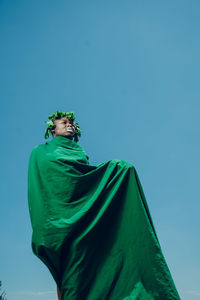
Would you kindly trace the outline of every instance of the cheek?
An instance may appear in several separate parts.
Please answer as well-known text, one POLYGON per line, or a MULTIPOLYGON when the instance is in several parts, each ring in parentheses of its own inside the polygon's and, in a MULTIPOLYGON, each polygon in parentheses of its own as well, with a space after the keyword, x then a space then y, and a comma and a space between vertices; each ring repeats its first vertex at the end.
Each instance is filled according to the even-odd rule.
POLYGON ((55 131, 55 132, 59 132, 60 130, 60 126, 56 126, 55 131))
POLYGON ((61 126, 60 124, 57 128, 57 131, 62 131, 65 127, 65 126, 61 124, 61 126))

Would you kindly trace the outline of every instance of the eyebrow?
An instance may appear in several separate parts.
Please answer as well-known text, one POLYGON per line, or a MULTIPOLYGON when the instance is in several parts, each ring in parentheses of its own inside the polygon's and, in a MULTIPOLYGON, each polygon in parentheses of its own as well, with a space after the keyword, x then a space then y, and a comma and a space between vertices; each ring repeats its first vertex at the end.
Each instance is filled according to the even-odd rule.
POLYGON ((73 122, 73 121, 66 119, 61 119, 63 120, 59 119, 61 122, 65 122, 70 121, 68 122, 73 122))

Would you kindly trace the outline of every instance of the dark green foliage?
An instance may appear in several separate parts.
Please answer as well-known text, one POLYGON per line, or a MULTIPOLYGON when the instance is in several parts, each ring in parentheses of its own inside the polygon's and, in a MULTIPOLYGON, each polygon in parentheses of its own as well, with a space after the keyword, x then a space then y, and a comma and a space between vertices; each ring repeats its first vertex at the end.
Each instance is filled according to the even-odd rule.
POLYGON ((53 121, 55 119, 59 119, 66 116, 69 120, 73 122, 73 126, 75 127, 75 135, 73 137, 74 141, 77 142, 78 142, 78 140, 81 135, 81 131, 78 123, 76 122, 75 121, 75 117, 74 112, 67 112, 55 111, 52 115, 48 116, 49 121, 45 121, 46 124, 47 122, 47 128, 45 134, 45 139, 48 139, 51 133, 51 132, 55 127, 55 125, 53 121))

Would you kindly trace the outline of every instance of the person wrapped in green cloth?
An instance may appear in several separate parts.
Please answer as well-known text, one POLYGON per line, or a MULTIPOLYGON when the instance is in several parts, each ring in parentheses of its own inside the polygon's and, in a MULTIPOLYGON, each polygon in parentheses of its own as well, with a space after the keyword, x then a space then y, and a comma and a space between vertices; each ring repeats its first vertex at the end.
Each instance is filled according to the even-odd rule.
POLYGON ((29 161, 28 176, 28 196, 30 216, 33 230, 32 237, 32 249, 34 253, 49 269, 57 285, 58 299, 63 300, 176 300, 180 299, 161 249, 138 175, 133 165, 125 161, 116 159, 94 166, 90 165, 87 154, 82 147, 78 144, 78 140, 81 135, 80 127, 75 121, 74 113, 55 111, 49 118, 45 135, 46 139, 52 134, 52 139, 44 144, 38 145, 32 150, 29 161))

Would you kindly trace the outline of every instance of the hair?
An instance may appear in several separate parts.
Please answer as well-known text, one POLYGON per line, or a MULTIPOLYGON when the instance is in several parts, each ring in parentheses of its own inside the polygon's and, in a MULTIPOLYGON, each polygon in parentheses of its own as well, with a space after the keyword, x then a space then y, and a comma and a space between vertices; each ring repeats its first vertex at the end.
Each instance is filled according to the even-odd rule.
POLYGON ((73 140, 76 142, 78 142, 79 138, 81 135, 81 131, 78 123, 76 122, 75 121, 75 117, 74 112, 67 112, 55 111, 52 115, 48 116, 49 121, 45 121, 45 122, 47 125, 47 127, 45 133, 45 139, 48 139, 50 136, 51 133, 53 136, 53 130, 56 126, 53 121, 53 120, 57 119, 61 119, 63 117, 67 117, 72 123, 75 129, 75 133, 73 137, 73 140))

